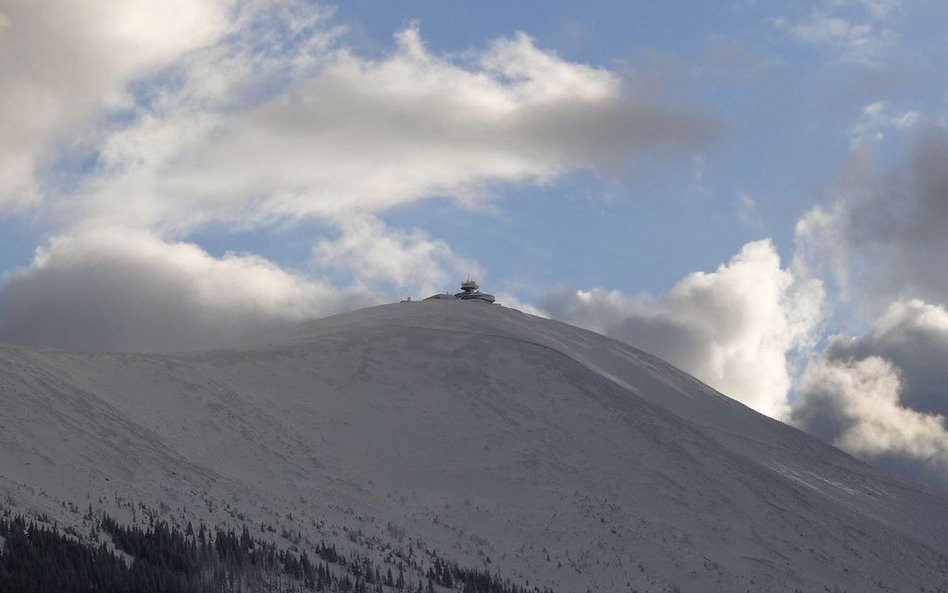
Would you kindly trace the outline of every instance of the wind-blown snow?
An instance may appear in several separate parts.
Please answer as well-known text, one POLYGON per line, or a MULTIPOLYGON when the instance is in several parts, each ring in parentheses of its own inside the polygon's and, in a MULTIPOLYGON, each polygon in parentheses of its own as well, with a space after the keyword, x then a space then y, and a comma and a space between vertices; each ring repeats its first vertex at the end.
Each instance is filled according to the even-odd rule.
POLYGON ((72 354, 0 347, 0 487, 17 505, 51 509, 59 499, 85 501, 116 494, 214 519, 215 501, 255 523, 266 520, 311 534, 344 527, 393 541, 405 534, 459 561, 560 591, 680 588, 685 591, 819 591, 836 586, 848 591, 915 591, 948 585, 948 495, 878 471, 788 426, 762 416, 653 357, 597 334, 495 305, 456 301, 430 301, 379 306, 306 324, 267 342, 239 349, 174 355, 72 354))

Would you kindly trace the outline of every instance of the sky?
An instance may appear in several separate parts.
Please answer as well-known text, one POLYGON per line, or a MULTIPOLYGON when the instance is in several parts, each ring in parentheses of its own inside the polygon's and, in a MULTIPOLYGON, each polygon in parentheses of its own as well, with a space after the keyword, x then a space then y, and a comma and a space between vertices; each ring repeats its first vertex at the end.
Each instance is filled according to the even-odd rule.
POLYGON ((47 0, 0 0, 0 341, 50 348, 160 352, 219 347, 249 341, 301 321, 383 302, 450 291, 470 275, 504 304, 592 329, 658 355, 762 413, 798 426, 868 461, 932 484, 948 487, 948 158, 947 5, 939 0, 681 1, 496 2, 458 3, 435 1, 317 3, 301 0, 47 0))

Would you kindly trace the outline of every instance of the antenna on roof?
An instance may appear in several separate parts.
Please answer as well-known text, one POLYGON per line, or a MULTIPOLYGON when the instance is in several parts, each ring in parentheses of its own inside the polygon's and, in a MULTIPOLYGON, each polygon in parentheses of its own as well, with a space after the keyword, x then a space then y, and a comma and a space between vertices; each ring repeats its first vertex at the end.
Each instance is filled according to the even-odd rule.
POLYGON ((449 299, 470 300, 491 303, 495 302, 495 297, 490 294, 481 292, 476 281, 472 279, 469 274, 466 280, 461 283, 461 291, 452 295, 449 293, 444 293, 433 295, 424 300, 443 299, 449 299))

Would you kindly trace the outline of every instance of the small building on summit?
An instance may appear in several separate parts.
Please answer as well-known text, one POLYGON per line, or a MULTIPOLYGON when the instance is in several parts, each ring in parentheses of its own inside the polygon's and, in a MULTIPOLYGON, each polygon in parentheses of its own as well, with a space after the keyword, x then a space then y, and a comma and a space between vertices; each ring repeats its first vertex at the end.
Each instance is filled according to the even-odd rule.
POLYGON ((455 297, 462 300, 480 300, 488 303, 492 303, 495 301, 495 297, 491 294, 480 292, 478 284, 470 278, 461 284, 461 292, 454 294, 455 297))
POLYGON ((461 292, 453 294, 445 293, 438 294, 428 297, 423 300, 467 300, 490 303, 494 303, 495 299, 494 295, 486 293, 480 291, 477 283, 473 280, 469 278, 461 284, 461 292))

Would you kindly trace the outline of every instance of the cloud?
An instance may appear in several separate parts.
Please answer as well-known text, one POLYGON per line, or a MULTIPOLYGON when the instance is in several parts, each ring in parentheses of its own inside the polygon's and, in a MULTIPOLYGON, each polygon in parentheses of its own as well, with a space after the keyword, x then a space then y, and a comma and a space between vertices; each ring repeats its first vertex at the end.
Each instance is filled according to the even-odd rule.
POLYGON ((948 393, 945 389, 948 382, 948 314, 944 308, 914 300, 895 302, 864 337, 838 336, 832 339, 825 354, 807 369, 792 415, 794 424, 854 454, 899 472, 933 483, 948 484, 948 393))
POLYGON ((885 101, 876 101, 863 107, 860 119, 851 129, 853 149, 857 149, 869 142, 883 140, 889 130, 895 130, 899 132, 906 132, 926 123, 926 117, 918 111, 910 110, 893 113, 889 110, 885 101))
POLYGON ((858 50, 872 43, 871 36, 874 30, 868 25, 855 25, 837 17, 833 17, 820 13, 815 13, 805 22, 792 26, 789 31, 797 40, 807 43, 818 45, 825 44, 842 46, 850 50, 858 50))
POLYGON ((831 361, 858 360, 878 356, 890 362, 900 372, 903 390, 901 397, 903 403, 910 408, 924 412, 948 416, 948 367, 945 363, 948 359, 948 313, 943 306, 933 305, 916 300, 894 302, 866 335, 857 338, 849 336, 839 336, 831 341, 824 356, 831 361))
POLYGON ((821 8, 814 9, 805 19, 793 21, 784 17, 774 19, 774 23, 778 29, 786 32, 795 40, 803 44, 826 49, 832 52, 840 62, 872 66, 885 57, 885 52, 893 43, 897 36, 886 24, 887 18, 899 3, 880 0, 830 0, 821 8), (863 9, 854 11, 853 7, 863 9))
POLYGON ((277 232, 307 219, 318 219, 336 238, 314 237, 312 274, 332 273, 334 285, 423 293, 453 284, 448 278, 483 272, 478 264, 421 230, 389 228, 379 217, 390 209, 424 200, 449 198, 465 206, 480 206, 506 184, 548 184, 570 172, 621 173, 642 153, 686 153, 709 142, 716 126, 700 113, 645 96, 610 69, 565 60, 521 32, 458 55, 442 55, 427 48, 416 25, 397 32, 393 49, 379 56, 365 57, 347 47, 344 28, 333 26, 329 11, 304 1, 203 0, 150 5, 121 0, 74 5, 56 2, 41 10, 23 1, 4 6, 0 32, 0 158, 0 216, 22 209, 57 237, 39 251, 32 264, 5 280, 2 338, 59 347, 162 349, 203 346, 253 333, 253 328, 334 309, 333 286, 292 274, 251 255, 213 257, 185 241, 212 226, 216 232, 277 232), (276 318, 264 292, 249 294, 222 288, 220 294, 244 294, 239 303, 207 297, 199 280, 231 267, 239 274, 271 278, 292 313, 276 318), (160 315, 133 304, 141 286, 172 298, 161 286, 175 286, 181 298, 160 315), (102 303, 112 303, 121 320, 110 319, 102 303), (125 286, 114 268, 139 281, 125 286))
POLYGON ((929 127, 922 132, 903 161, 887 172, 879 172, 870 150, 864 146, 856 149, 846 168, 829 190, 827 204, 814 207, 801 218, 796 227, 801 256, 815 269, 822 267, 827 275, 834 278, 845 299, 859 298, 856 302, 870 311, 877 311, 895 300, 916 297, 936 302, 948 302, 948 269, 939 264, 939 254, 948 252, 948 170, 943 166, 948 160, 948 131, 941 127, 929 127))
POLYGON ((685 277, 667 294, 655 299, 647 295, 633 296, 598 288, 590 291, 562 292, 551 295, 543 303, 545 309, 554 317, 601 332, 662 357, 724 393, 771 417, 784 418, 789 411, 787 398, 791 385, 791 356, 794 351, 810 346, 822 316, 822 288, 820 283, 781 267, 779 257, 772 243, 766 240, 746 244, 732 260, 711 273, 696 272, 685 277))
POLYGON ((798 257, 820 276, 833 279, 843 302, 856 306, 846 321, 872 320, 864 335, 838 335, 831 338, 823 354, 806 369, 791 417, 792 423, 875 464, 926 482, 948 485, 948 367, 948 313, 940 303, 948 302, 948 274, 938 259, 948 248, 945 230, 948 226, 948 175, 943 164, 948 161, 948 131, 915 112, 893 113, 883 101, 867 105, 856 129, 851 159, 829 190, 827 203, 812 208, 797 222, 798 257), (878 166, 880 145, 865 139, 888 130, 910 133, 910 149, 888 168, 878 166))
POLYGON ((704 116, 674 110, 642 99, 614 72, 568 61, 540 48, 525 33, 494 41, 484 50, 455 58, 431 53, 414 26, 397 33, 395 51, 378 59, 363 58, 342 47, 319 26, 304 31, 308 59, 299 59, 300 46, 260 49, 239 36, 228 39, 231 46, 191 53, 174 79, 186 81, 178 88, 161 88, 161 102, 138 106, 133 121, 110 132, 97 156, 97 171, 78 180, 79 194, 61 202, 63 217, 101 224, 121 223, 182 233, 209 221, 251 227, 304 218, 337 219, 353 212, 376 214, 396 206, 446 196, 470 204, 492 195, 492 188, 499 183, 545 184, 577 168, 607 173, 622 171, 643 151, 688 150, 708 142, 715 128, 704 116))
POLYGON ((93 0, 81 3, 51 0, 38 7, 34 1, 10 0, 0 6, 0 189, 0 213, 32 206, 42 197, 43 171, 53 164, 59 154, 81 143, 102 111, 127 101, 125 84, 136 78, 156 69, 195 48, 211 43, 228 31, 228 2, 212 0, 171 0, 163 3, 140 0, 93 0))
POLYGON ((751 196, 744 192, 740 192, 736 200, 738 220, 747 227, 756 230, 760 230, 764 228, 764 223, 757 203, 751 196))
POLYGON ((209 348, 255 339, 299 321, 371 304, 373 298, 361 291, 349 292, 293 274, 260 257, 228 253, 217 259, 193 244, 167 242, 140 231, 113 228, 77 235, 57 236, 37 252, 31 265, 10 275, 0 289, 0 341, 69 349, 135 351, 164 351, 209 348))
POLYGON ((883 20, 902 8, 902 0, 830 0, 830 6, 843 8, 854 6, 862 8, 873 20, 883 20))
POLYGON ((359 286, 375 289, 391 285, 407 294, 423 298, 452 286, 461 278, 470 275, 480 278, 483 274, 477 262, 457 256, 445 241, 431 238, 426 232, 417 229, 410 231, 391 229, 375 217, 365 215, 348 218, 342 223, 342 233, 338 239, 321 241, 315 246, 314 259, 320 267, 351 275, 359 286))

